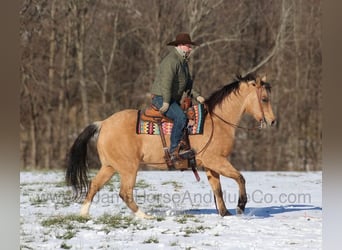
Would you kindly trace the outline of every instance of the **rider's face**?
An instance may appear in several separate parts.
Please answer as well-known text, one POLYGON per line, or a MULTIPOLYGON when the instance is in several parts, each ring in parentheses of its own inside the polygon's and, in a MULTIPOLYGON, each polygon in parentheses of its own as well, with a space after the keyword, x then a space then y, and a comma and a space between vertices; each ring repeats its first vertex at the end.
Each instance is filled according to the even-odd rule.
POLYGON ((183 44, 179 45, 180 49, 185 52, 186 57, 188 57, 190 54, 192 50, 192 45, 190 44, 183 44))

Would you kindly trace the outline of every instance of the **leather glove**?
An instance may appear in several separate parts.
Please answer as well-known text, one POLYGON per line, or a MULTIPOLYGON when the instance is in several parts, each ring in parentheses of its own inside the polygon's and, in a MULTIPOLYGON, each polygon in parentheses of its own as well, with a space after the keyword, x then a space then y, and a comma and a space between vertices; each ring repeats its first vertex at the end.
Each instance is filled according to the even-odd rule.
POLYGON ((163 104, 161 108, 158 110, 162 113, 164 113, 168 110, 169 106, 169 103, 163 102, 163 104))
POLYGON ((199 96, 195 99, 200 103, 203 104, 205 102, 205 98, 201 96, 199 96))

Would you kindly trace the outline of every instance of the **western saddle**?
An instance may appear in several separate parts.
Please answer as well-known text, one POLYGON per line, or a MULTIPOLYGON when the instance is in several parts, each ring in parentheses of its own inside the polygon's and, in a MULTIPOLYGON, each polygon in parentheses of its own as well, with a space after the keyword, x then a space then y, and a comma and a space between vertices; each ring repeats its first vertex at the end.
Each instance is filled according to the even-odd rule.
MULTIPOLYGON (((145 121, 153 122, 157 124, 159 128, 162 143, 164 152, 164 158, 169 169, 173 169, 174 168, 182 171, 190 168, 194 171, 197 181, 199 178, 196 168, 196 164, 195 153, 193 149, 191 149, 187 127, 183 131, 183 136, 175 152, 175 158, 171 159, 170 153, 167 146, 164 133, 162 127, 162 123, 167 122, 173 122, 173 121, 161 113, 158 108, 153 105, 141 112, 140 118, 145 121)), ((184 99, 181 106, 186 113, 190 125, 195 119, 195 112, 191 105, 191 98, 190 101, 185 98, 184 99)))

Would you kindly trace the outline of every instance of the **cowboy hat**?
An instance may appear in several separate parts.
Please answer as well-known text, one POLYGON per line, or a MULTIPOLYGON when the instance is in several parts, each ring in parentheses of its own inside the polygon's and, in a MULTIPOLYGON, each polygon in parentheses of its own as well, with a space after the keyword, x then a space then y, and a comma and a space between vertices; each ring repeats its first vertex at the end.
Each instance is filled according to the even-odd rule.
POLYGON ((170 45, 177 46, 181 44, 187 44, 196 45, 194 46, 200 45, 197 42, 191 41, 190 35, 187 33, 180 33, 176 36, 176 40, 170 42, 166 45, 170 45))

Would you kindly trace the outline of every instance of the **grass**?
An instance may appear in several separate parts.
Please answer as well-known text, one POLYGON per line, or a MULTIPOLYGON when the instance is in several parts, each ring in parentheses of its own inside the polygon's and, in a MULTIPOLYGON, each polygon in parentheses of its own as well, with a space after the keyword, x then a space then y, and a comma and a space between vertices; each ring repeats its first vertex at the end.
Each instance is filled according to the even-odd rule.
POLYGON ((69 215, 67 216, 58 216, 46 219, 41 222, 42 226, 46 227, 57 226, 59 227, 68 226, 73 222, 84 223, 88 221, 90 219, 88 218, 77 215, 69 215))
POLYGON ((179 183, 176 181, 168 181, 164 182, 160 185, 171 185, 173 186, 175 191, 179 191, 179 188, 180 190, 183 186, 179 183))
POLYGON ((74 231, 69 230, 67 231, 62 235, 56 235, 57 240, 58 239, 62 239, 67 240, 72 238, 76 236, 76 232, 74 231))
POLYGON ((138 181, 137 181, 135 185, 136 188, 140 188, 144 189, 150 187, 151 185, 146 182, 146 181, 142 179, 138 181))
POLYGON ((132 216, 128 216, 116 215, 103 214, 103 215, 96 219, 95 223, 98 224, 105 224, 107 227, 112 228, 127 228, 133 225, 134 226, 136 226, 138 224, 132 216))
POLYGON ((165 217, 159 216, 158 215, 155 219, 159 222, 166 220, 165 219, 165 217))
POLYGON ((204 232, 208 229, 210 229, 210 227, 205 227, 201 225, 200 226, 192 227, 186 227, 185 229, 181 229, 181 231, 185 232, 184 238, 185 237, 190 237, 191 234, 199 233, 203 233, 204 232))
POLYGON ((97 218, 94 223, 97 224, 102 224, 103 226, 102 230, 107 234, 117 229, 124 229, 128 228, 132 230, 134 232, 137 230, 141 231, 144 230, 149 230, 147 229, 155 227, 145 222, 139 223, 139 220, 132 216, 115 215, 103 214, 103 215, 97 218))
POLYGON ((70 249, 73 247, 68 245, 64 242, 63 242, 60 247, 63 249, 70 249))
POLYGON ((159 241, 157 237, 153 236, 150 237, 142 242, 145 244, 158 243, 159 243, 159 241))
POLYGON ((178 246, 179 244, 178 239, 177 241, 171 242, 170 241, 170 246, 178 246))
POLYGON ((20 245, 20 249, 23 249, 28 250, 26 249, 32 250, 30 249, 34 250, 35 249, 26 245, 20 245))
MULTIPOLYGON (((90 218, 83 217, 78 215, 69 215, 65 216, 55 216, 41 221, 42 226, 48 228, 43 231, 46 236, 52 234, 50 233, 55 232, 55 237, 60 240, 67 240, 71 239, 75 237, 80 228, 84 228, 83 226, 90 218)), ((69 249, 72 247, 68 245, 63 241, 60 246, 61 249, 69 249)), ((46 240, 42 240, 43 242, 46 240)))
POLYGON ((176 218, 175 221, 181 224, 183 224, 187 223, 188 219, 192 218, 196 219, 194 215, 189 214, 185 214, 181 216, 176 218))

